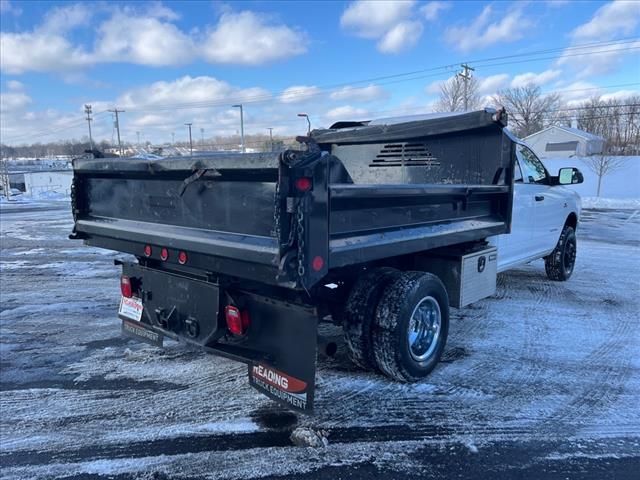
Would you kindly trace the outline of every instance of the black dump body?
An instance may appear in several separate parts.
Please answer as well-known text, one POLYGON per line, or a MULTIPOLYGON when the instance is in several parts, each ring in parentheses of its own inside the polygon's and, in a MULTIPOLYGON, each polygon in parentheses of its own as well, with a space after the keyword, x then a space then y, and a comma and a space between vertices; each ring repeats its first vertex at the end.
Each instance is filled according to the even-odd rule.
POLYGON ((277 153, 231 154, 152 160, 118 158, 75 160, 72 202, 75 225, 71 236, 91 245, 135 255, 137 262, 120 262, 133 293, 124 293, 119 312, 124 333, 158 345, 164 336, 191 342, 209 351, 248 363, 250 384, 271 397, 305 412, 312 409, 318 322, 330 314, 337 319, 345 294, 364 267, 408 261, 433 248, 484 241, 486 237, 509 232, 512 204, 513 142, 504 128, 506 121, 502 113, 489 110, 431 119, 315 131, 300 140, 304 148, 277 153), (229 307, 247 317, 248 332, 230 339, 229 307))
POLYGON ((509 232, 512 201, 512 140, 503 130, 505 121, 490 110, 432 119, 343 129, 312 131, 307 150, 254 154, 222 154, 204 157, 169 158, 158 160, 112 159, 76 160, 73 194, 74 234, 89 244, 142 256, 144 244, 167 246, 171 250, 184 250, 190 253, 190 264, 207 271, 289 288, 309 289, 323 279, 331 270, 444 246, 483 239, 489 236, 509 232), (294 184, 301 176, 312 180, 311 190, 302 192, 294 184))

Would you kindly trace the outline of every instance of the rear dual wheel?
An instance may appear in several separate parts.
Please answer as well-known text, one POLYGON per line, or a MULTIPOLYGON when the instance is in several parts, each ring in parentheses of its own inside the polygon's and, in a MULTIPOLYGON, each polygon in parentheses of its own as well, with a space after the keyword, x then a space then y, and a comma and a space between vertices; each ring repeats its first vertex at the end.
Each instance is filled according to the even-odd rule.
POLYGON ((400 272, 389 269, 373 270, 359 281, 350 295, 345 320, 363 326, 344 330, 350 355, 354 363, 365 368, 376 368, 389 377, 398 381, 409 382, 417 381, 430 373, 439 361, 444 349, 448 332, 449 318, 449 307, 447 292, 441 281, 434 275, 421 272, 400 272), (366 362, 362 362, 362 357, 357 349, 353 350, 353 345, 366 345, 366 362), (352 316, 348 313, 356 306, 361 315, 352 316), (364 290, 368 295, 361 295, 364 290))

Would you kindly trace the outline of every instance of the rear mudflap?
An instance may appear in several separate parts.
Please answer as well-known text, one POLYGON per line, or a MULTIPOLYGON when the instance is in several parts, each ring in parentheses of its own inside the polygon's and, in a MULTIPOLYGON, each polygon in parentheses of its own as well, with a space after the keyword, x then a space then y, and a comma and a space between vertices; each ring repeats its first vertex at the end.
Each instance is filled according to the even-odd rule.
POLYGON ((317 317, 313 310, 262 297, 252 296, 252 316, 256 310, 260 311, 261 323, 258 335, 258 348, 267 351, 271 354, 271 359, 264 361, 254 361, 249 363, 248 370, 250 385, 274 400, 298 411, 309 412, 313 410, 317 348, 317 317))

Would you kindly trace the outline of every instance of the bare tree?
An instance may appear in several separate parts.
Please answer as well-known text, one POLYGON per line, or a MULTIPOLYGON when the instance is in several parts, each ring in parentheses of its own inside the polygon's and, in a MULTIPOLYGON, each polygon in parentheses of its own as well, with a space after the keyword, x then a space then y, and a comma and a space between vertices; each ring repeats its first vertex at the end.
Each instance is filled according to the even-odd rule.
POLYGON ((504 107, 510 116, 508 121, 515 125, 514 131, 519 137, 523 138, 542 129, 546 126, 561 120, 561 113, 560 108, 562 105, 561 97, 557 94, 551 94, 543 95, 540 88, 532 84, 522 87, 509 88, 499 91, 493 100, 498 105, 504 107))
POLYGON ((602 180, 604 177, 615 171, 620 169, 625 164, 625 157, 606 155, 596 155, 594 156, 584 157, 583 160, 587 165, 598 177, 597 196, 600 196, 602 180))
MULTIPOLYGON (((440 86, 440 95, 434 106, 434 111, 439 112, 446 112, 465 111, 465 89, 464 80, 457 75, 450 78, 440 86)), ((478 82, 473 76, 468 82, 466 87, 467 107, 468 110, 473 110, 480 107, 480 96, 478 92, 478 82)))
POLYGON ((640 96, 631 96, 624 99, 616 99, 602 100, 597 96, 581 104, 577 118, 579 128, 604 138, 608 147, 607 153, 611 153, 619 155, 633 155, 640 151, 640 96))

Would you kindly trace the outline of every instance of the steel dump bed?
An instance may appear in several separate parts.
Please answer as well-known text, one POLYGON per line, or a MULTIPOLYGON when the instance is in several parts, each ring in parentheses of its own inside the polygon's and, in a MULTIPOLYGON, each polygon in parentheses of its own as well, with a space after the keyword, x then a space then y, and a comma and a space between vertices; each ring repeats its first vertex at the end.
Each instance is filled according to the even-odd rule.
POLYGON ((275 153, 247 154, 232 153, 151 160, 120 158, 75 160, 72 198, 75 226, 73 235, 91 245, 129 253, 144 260, 147 245, 152 251, 150 259, 159 262, 160 248, 167 248, 167 263, 178 265, 178 251, 187 252, 190 266, 209 275, 222 275, 296 289, 309 289, 326 277, 332 270, 454 244, 476 241, 509 231, 512 205, 513 143, 505 128, 506 120, 500 112, 485 110, 458 115, 378 124, 351 124, 347 127, 313 131, 310 136, 301 138, 301 149, 275 153))

